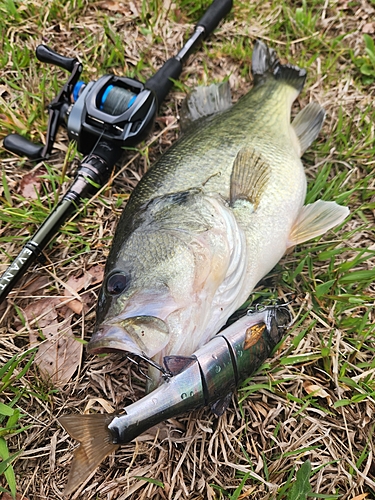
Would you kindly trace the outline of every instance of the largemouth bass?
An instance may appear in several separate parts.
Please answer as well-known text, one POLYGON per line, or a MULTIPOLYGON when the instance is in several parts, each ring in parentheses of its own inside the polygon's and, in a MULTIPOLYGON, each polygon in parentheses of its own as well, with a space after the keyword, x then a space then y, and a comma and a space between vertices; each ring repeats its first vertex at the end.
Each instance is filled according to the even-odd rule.
POLYGON ((226 405, 227 397, 222 397, 231 393, 240 383, 257 370, 281 339, 291 320, 290 311, 284 306, 267 307, 260 311, 255 311, 243 317, 221 332, 189 357, 169 356, 164 360, 169 376, 151 393, 125 408, 122 414, 65 415, 58 420, 72 437, 82 443, 75 452, 67 485, 64 494, 68 495, 87 479, 105 457, 120 445, 129 442, 154 425, 187 411, 210 404, 216 413, 221 414, 226 405))
MULTIPOLYGON (((229 316, 245 302, 258 282, 275 266, 288 248, 322 234, 345 219, 349 210, 333 202, 319 201, 305 206, 306 178, 300 157, 317 136, 324 120, 324 111, 317 103, 311 103, 303 109, 291 124, 291 106, 303 87, 306 76, 305 70, 279 63, 274 51, 258 40, 254 47, 252 62, 254 88, 232 107, 195 123, 153 166, 140 181, 130 198, 120 219, 106 266, 106 276, 98 299, 96 331, 87 346, 90 354, 116 350, 132 352, 162 365, 164 357, 172 355, 188 356, 209 341, 226 322, 229 316)), ((161 372, 151 366, 149 391, 161 382, 161 372)))

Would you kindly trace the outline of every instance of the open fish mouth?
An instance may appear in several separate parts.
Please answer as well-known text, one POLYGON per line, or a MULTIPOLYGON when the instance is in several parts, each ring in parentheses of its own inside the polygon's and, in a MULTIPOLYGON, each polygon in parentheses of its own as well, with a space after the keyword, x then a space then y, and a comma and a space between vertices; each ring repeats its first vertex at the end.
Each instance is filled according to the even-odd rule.
POLYGON ((169 340, 169 330, 167 324, 159 318, 151 316, 134 316, 121 321, 99 325, 99 326, 86 347, 89 354, 95 354, 121 351, 129 352, 141 356, 146 356, 151 358, 165 347, 169 340))

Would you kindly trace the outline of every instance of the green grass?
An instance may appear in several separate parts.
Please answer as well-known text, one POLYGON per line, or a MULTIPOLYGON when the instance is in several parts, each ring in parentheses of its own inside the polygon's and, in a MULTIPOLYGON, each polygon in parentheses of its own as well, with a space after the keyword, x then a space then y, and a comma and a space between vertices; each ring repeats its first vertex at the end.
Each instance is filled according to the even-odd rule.
MULTIPOLYGON (((129 445, 120 451, 112 468, 106 463, 96 477, 98 488, 97 498, 106 498, 103 488, 120 478, 121 485, 142 483, 131 498, 156 498, 158 488, 182 490, 181 498, 203 498, 209 488, 213 498, 299 500, 307 498, 349 498, 365 493, 374 497, 375 472, 370 460, 374 451, 375 358, 374 295, 374 127, 375 67, 374 34, 358 31, 370 20, 361 3, 327 4, 323 0, 271 2, 237 0, 224 28, 217 31, 191 59, 160 115, 176 117, 184 92, 198 84, 229 78, 236 99, 250 87, 252 41, 259 36, 275 48, 281 58, 308 69, 307 83, 295 110, 314 98, 327 108, 327 118, 321 135, 304 156, 308 180, 307 202, 332 199, 351 208, 350 216, 341 227, 318 239, 292 250, 258 287, 248 303, 287 298, 297 315, 294 325, 264 366, 240 387, 237 404, 218 422, 207 411, 177 419, 184 430, 171 449, 161 440, 129 445), (189 443, 178 477, 171 487, 171 477, 189 443), (311 390, 315 385, 327 393, 311 390), (201 459, 202 472, 196 473, 201 459)), ((63 226, 60 236, 48 245, 47 269, 35 265, 22 285, 27 297, 12 295, 6 310, 0 308, 0 490, 15 496, 16 490, 31 498, 60 498, 72 449, 54 418, 99 397, 118 407, 140 395, 138 374, 125 373, 103 357, 98 360, 84 358, 81 372, 77 372, 71 384, 57 390, 43 381, 33 360, 29 339, 30 324, 24 309, 38 301, 38 296, 63 297, 63 283, 95 264, 105 262, 116 219, 138 177, 178 136, 175 130, 156 138, 164 126, 157 122, 152 143, 142 143, 139 157, 94 200, 87 200, 76 217, 63 226), (48 278, 36 291, 28 292, 31 281, 48 278), (29 481, 37 467, 39 480, 29 481)), ((5 0, 0 5, 0 103, 0 138, 13 131, 40 143, 47 130, 46 107, 68 77, 62 69, 39 63, 33 54, 37 44, 43 42, 71 57, 78 55, 84 66, 83 80, 95 80, 108 71, 146 81, 177 49, 211 2, 192 0, 178 0, 162 10, 169 2, 136 0, 133 7, 125 2, 107 2, 118 9, 106 9, 106 2, 93 3, 82 0, 42 0, 38 2, 5 0)), ((1 149, 0 242, 3 269, 46 218, 73 178, 78 156, 63 131, 57 139, 58 150, 45 162, 41 188, 35 200, 22 195, 19 182, 35 166, 1 149)), ((92 303, 82 316, 74 316, 72 333, 79 338, 89 335, 95 320, 92 303)), ((112 496, 120 499, 125 486, 112 496)), ((87 491, 82 498, 95 498, 87 491)))
POLYGON ((21 427, 20 420, 25 417, 17 407, 18 403, 22 398, 27 397, 27 388, 20 389, 17 384, 27 373, 34 359, 33 351, 26 350, 23 354, 14 356, 0 368, 0 395, 6 395, 8 402, 7 404, 0 402, 0 477, 3 475, 9 489, 0 487, 0 492, 10 493, 15 499, 17 488, 15 472, 12 464, 22 452, 21 450, 11 454, 8 447, 7 439, 27 430, 29 426, 21 427))

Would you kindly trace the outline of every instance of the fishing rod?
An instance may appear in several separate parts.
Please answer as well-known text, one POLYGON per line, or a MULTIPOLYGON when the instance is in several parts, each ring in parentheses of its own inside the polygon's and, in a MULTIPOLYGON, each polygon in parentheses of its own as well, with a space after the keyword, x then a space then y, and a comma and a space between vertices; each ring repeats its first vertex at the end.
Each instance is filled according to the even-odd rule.
POLYGON ((75 177, 67 192, 34 235, 25 245, 0 278, 0 303, 2 303, 33 262, 43 260, 43 250, 74 211, 82 199, 96 192, 107 183, 116 163, 120 161, 125 147, 134 147, 148 135, 153 125, 157 112, 173 85, 173 81, 178 79, 189 56, 216 27, 232 8, 232 0, 214 0, 195 27, 194 32, 175 57, 168 59, 160 69, 143 84, 136 79, 108 74, 88 83, 79 80, 83 67, 77 58, 68 58, 57 53, 45 45, 39 45, 36 50, 36 57, 41 62, 58 66, 71 73, 69 78, 56 97, 48 106, 49 117, 45 145, 36 144, 18 134, 11 134, 5 137, 3 143, 5 149, 20 156, 25 156, 34 161, 39 161, 48 158, 52 150, 59 126, 63 125, 67 130, 69 139, 76 141, 78 151, 85 156, 78 167, 75 177))

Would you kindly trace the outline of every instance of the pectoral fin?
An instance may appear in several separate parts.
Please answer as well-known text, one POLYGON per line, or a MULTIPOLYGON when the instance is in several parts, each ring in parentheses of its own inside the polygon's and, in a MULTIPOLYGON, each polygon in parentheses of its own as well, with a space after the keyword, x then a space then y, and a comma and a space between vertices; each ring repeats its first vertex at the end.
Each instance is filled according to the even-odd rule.
POLYGON ((104 459, 119 446, 112 442, 112 435, 108 428, 108 424, 112 421, 115 415, 103 414, 75 415, 64 415, 59 420, 60 423, 72 438, 80 442, 80 446, 75 450, 72 464, 64 494, 66 496, 72 493, 85 481, 86 481, 104 459))
POLYGON ((318 136, 324 121, 325 115, 325 111, 317 102, 311 102, 299 112, 292 123, 294 129, 299 140, 301 150, 300 155, 302 156, 303 154, 318 136))
POLYGON ((249 147, 243 147, 238 153, 234 162, 231 176, 230 195, 230 202, 233 207, 238 200, 246 200, 253 205, 255 211, 266 188, 270 177, 270 167, 267 161, 265 161, 261 154, 254 149, 249 147))
POLYGON ((335 226, 341 223, 349 214, 349 208, 339 205, 335 202, 330 202, 319 200, 314 203, 307 205, 302 208, 298 217, 293 227, 289 238, 288 247, 296 245, 323 234, 335 226))

